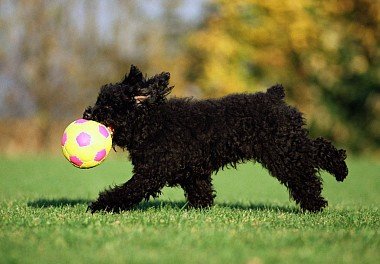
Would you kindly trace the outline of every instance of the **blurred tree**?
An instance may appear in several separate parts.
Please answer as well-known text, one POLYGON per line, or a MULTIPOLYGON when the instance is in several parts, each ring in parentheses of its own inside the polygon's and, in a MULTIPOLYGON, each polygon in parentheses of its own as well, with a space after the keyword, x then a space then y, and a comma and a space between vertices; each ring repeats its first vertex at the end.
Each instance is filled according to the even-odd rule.
POLYGON ((354 151, 372 148, 380 146, 380 25, 380 2, 369 0, 341 0, 339 1, 319 1, 315 10, 316 16, 322 18, 320 26, 318 48, 306 60, 305 64, 309 71, 311 80, 320 88, 321 96, 331 116, 330 126, 334 128, 337 122, 337 128, 330 130, 337 137, 343 135, 354 151))
POLYGON ((129 69, 131 63, 137 65, 150 74, 155 74, 159 71, 171 71, 176 82, 181 84, 181 78, 176 74, 178 70, 173 58, 178 51, 178 39, 181 35, 180 31, 186 27, 176 14, 176 9, 181 6, 182 0, 172 0, 155 2, 156 8, 162 11, 155 15, 147 5, 137 0, 129 1, 73 0, 63 1, 27 0, 14 1, 0 0, 0 39, 2 44, 0 48, 0 85, 0 102, 8 107, 0 107, 0 117, 8 117, 35 118, 39 133, 32 137, 40 139, 39 144, 42 150, 52 141, 52 122, 62 120, 71 120, 80 116, 84 108, 95 100, 100 86, 106 83, 118 81, 129 69))
POLYGON ((197 31, 191 34, 188 40, 188 78, 202 88, 206 95, 212 96, 235 92, 262 90, 273 83, 283 83, 288 91, 288 97, 304 111, 311 122, 312 132, 321 133, 358 151, 379 146, 380 125, 378 120, 380 100, 379 89, 380 85, 379 46, 380 2, 370 0, 354 0, 322 1, 302 0, 298 1, 288 0, 279 1, 239 0, 234 1, 214 0, 209 8, 209 13, 205 21, 197 31))

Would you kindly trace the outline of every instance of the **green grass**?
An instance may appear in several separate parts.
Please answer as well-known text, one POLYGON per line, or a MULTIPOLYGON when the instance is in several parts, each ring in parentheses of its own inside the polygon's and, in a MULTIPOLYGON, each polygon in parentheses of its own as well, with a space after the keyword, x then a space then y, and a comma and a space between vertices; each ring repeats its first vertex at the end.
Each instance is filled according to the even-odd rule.
POLYGON ((324 196, 329 200, 329 206, 324 212, 316 214, 300 213, 297 207, 289 200, 286 189, 268 175, 259 165, 247 164, 239 166, 237 170, 224 170, 214 177, 217 194, 216 206, 209 210, 184 210, 185 203, 182 190, 167 188, 159 200, 141 204, 136 210, 119 214, 90 214, 85 212, 87 203, 96 198, 98 191, 109 185, 121 183, 131 175, 131 164, 112 157, 99 167, 89 170, 78 170, 59 157, 24 158, 2 158, 0 162, 0 263, 279 263, 380 263, 379 211, 380 197, 380 164, 365 160, 353 160, 349 161, 350 175, 344 183, 336 183, 332 176, 324 174, 324 196))

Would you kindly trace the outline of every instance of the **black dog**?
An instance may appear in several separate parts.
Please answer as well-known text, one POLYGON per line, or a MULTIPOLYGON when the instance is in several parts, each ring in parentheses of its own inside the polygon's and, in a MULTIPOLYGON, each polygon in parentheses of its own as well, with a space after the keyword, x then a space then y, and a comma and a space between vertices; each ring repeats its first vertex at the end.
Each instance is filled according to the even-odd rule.
POLYGON ((232 166, 250 160, 254 160, 262 164, 275 177, 288 188, 290 195, 302 209, 314 212, 322 210, 328 203, 321 195, 322 182, 318 174, 321 169, 334 175, 337 181, 343 181, 349 172, 345 163, 346 154, 344 150, 338 150, 328 141, 323 138, 310 139, 302 115, 299 111, 284 102, 285 93, 281 85, 272 86, 265 93, 261 92, 254 94, 233 94, 219 99, 199 100, 187 98, 166 99, 173 87, 169 86, 170 74, 164 72, 147 80, 136 67, 132 66, 128 75, 119 83, 106 85, 102 87, 95 105, 86 109, 82 118, 98 121, 114 129, 113 144, 129 151, 133 167, 133 177, 124 184, 102 192, 96 201, 90 204, 89 209, 92 213, 100 210, 116 212, 130 209, 144 199, 156 198, 164 186, 179 186, 183 188, 189 205, 196 208, 212 207, 215 196, 211 177, 212 173, 228 165, 232 166))

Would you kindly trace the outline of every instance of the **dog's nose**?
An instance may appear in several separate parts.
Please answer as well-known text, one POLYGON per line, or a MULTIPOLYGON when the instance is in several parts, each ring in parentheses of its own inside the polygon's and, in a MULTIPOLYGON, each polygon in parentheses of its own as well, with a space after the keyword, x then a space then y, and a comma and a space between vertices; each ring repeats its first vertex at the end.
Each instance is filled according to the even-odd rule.
POLYGON ((89 107, 84 111, 83 116, 83 118, 89 120, 93 119, 92 118, 92 109, 93 108, 89 107))

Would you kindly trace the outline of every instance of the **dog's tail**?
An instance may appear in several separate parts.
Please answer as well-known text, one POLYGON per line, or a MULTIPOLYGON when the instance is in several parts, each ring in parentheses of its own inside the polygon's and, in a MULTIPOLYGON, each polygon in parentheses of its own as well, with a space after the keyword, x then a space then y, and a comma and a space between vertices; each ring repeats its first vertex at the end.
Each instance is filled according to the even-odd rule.
POLYGON ((274 98, 278 100, 281 100, 285 98, 285 92, 284 88, 281 84, 277 84, 267 89, 267 94, 271 95, 274 98))
POLYGON ((339 150, 334 147, 331 142, 321 137, 314 140, 315 155, 315 159, 319 168, 324 170, 335 176, 337 181, 343 181, 348 174, 348 170, 347 166, 345 162, 346 157, 346 151, 342 149, 339 150))

